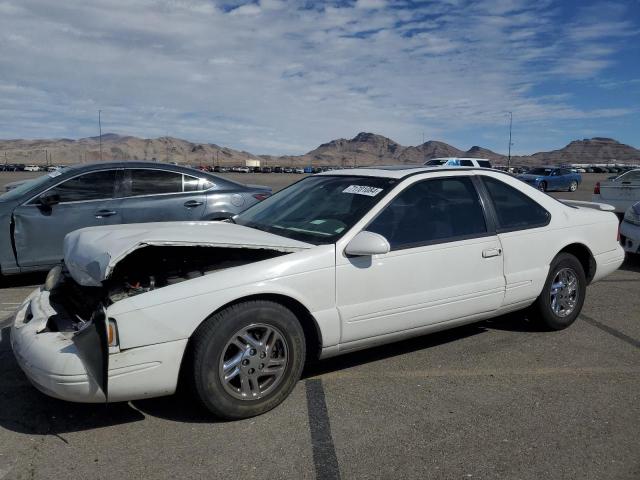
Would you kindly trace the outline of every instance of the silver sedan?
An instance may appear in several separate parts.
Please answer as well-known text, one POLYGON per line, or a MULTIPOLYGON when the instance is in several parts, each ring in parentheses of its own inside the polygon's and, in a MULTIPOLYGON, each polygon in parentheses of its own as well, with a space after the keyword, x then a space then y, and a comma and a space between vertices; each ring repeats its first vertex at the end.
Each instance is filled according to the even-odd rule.
POLYGON ((116 224, 194 220, 220 220, 229 218, 271 195, 271 188, 237 183, 208 173, 174 165, 151 162, 130 162, 88 163, 51 172, 37 179, 24 182, 0 196, 0 221, 3 229, 0 233, 0 270, 3 275, 32 271, 47 270, 62 260, 62 240, 68 232, 85 227, 116 224))

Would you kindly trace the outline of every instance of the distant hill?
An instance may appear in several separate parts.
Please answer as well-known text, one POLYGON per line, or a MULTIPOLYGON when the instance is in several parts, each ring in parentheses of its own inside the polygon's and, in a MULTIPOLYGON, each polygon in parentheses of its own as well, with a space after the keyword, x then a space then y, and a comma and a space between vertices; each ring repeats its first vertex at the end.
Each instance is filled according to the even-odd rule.
MULTIPOLYGON (((241 165, 248 159, 259 160, 259 157, 250 153, 210 144, 195 143, 172 137, 161 137, 149 139, 107 133, 102 136, 102 160, 148 160, 167 161, 188 164, 210 164, 214 162, 225 165, 241 165)), ((0 140, 0 162, 17 163, 45 164, 45 150, 51 164, 63 164, 96 161, 100 161, 100 137, 90 137, 76 140, 66 139, 26 140, 0 140)))
MULTIPOLYGON (((338 139, 330 141, 303 155, 295 156, 280 156, 258 155, 208 143, 196 143, 172 137, 162 137, 150 139, 107 133, 102 136, 102 159, 107 160, 146 160, 169 161, 185 164, 198 165, 202 164, 241 165, 247 160, 261 160, 263 164, 290 166, 325 165, 330 166, 363 166, 389 164, 420 164, 431 158, 457 156, 488 158, 497 164, 505 164, 508 157, 479 146, 474 146, 465 151, 443 142, 431 140, 417 146, 404 146, 384 136, 372 133, 363 132, 350 139, 338 139)), ((0 160, 8 163, 43 164, 47 161, 54 164, 60 164, 96 161, 100 160, 100 140, 98 136, 80 139, 0 140, 0 160)), ((540 152, 527 156, 512 156, 512 163, 517 164, 604 163, 612 162, 625 163, 640 163, 640 150, 608 138, 595 137, 591 139, 576 140, 561 149, 548 152, 540 152)))

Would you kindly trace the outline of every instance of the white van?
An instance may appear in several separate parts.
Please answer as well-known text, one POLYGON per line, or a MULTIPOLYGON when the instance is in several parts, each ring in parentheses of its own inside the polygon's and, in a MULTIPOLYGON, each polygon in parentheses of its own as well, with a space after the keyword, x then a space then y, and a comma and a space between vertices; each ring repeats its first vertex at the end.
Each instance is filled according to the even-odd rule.
POLYGON ((475 158, 453 157, 444 157, 440 158, 435 158, 428 161, 424 163, 425 166, 460 167, 469 167, 492 168, 490 161, 487 159, 475 158))

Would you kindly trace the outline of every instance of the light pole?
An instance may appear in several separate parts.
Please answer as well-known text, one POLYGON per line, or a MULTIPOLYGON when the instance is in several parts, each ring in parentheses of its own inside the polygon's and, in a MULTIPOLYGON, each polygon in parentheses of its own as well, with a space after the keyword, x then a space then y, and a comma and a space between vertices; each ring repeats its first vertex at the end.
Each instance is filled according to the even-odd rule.
POLYGON ((101 122, 101 110, 99 110, 99 149, 100 161, 104 160, 103 159, 102 154, 102 141, 101 122))
POLYGON ((511 111, 508 112, 508 113, 510 117, 509 130, 509 137, 508 152, 508 156, 507 171, 509 171, 510 167, 511 152, 512 140, 512 120, 513 116, 511 111))

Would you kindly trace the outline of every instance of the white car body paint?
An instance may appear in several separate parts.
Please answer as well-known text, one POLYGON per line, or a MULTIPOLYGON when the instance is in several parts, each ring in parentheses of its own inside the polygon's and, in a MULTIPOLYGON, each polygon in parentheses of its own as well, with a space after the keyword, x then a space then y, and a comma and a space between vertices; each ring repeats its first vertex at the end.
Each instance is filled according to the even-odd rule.
MULTIPOLYGON (((229 303, 257 295, 280 295, 297 301, 310 312, 321 336, 322 358, 410 336, 443 329, 503 314, 530 305, 542 291, 552 259, 565 247, 576 242, 589 248, 596 265, 593 282, 617 270, 625 255, 616 238, 617 216, 594 205, 568 206, 506 174, 485 169, 459 169, 423 168, 410 171, 370 169, 330 172, 321 175, 383 176, 400 179, 401 183, 368 212, 335 244, 315 246, 233 224, 214 222, 129 225, 86 229, 68 235, 65 247, 65 260, 76 282, 94 285, 108 276, 118 262, 132 252, 147 245, 192 245, 217 247, 281 249, 286 255, 227 269, 117 301, 108 307, 107 316, 117 322, 119 346, 109 351, 109 401, 133 399, 169 394, 175 391, 181 360, 189 338, 206 318, 229 303), (551 213, 550 223, 543 227, 487 235, 479 238, 416 247, 368 257, 346 257, 345 246, 402 190, 423 179, 465 175, 491 176, 525 193, 551 213)), ((17 313, 12 335, 13 347, 20 365, 35 385, 50 395, 79 402, 99 402, 105 400, 96 383, 87 374, 67 333, 36 331, 47 318, 48 293, 38 289, 27 299, 17 313), (26 322, 28 310, 34 318, 26 322)))

